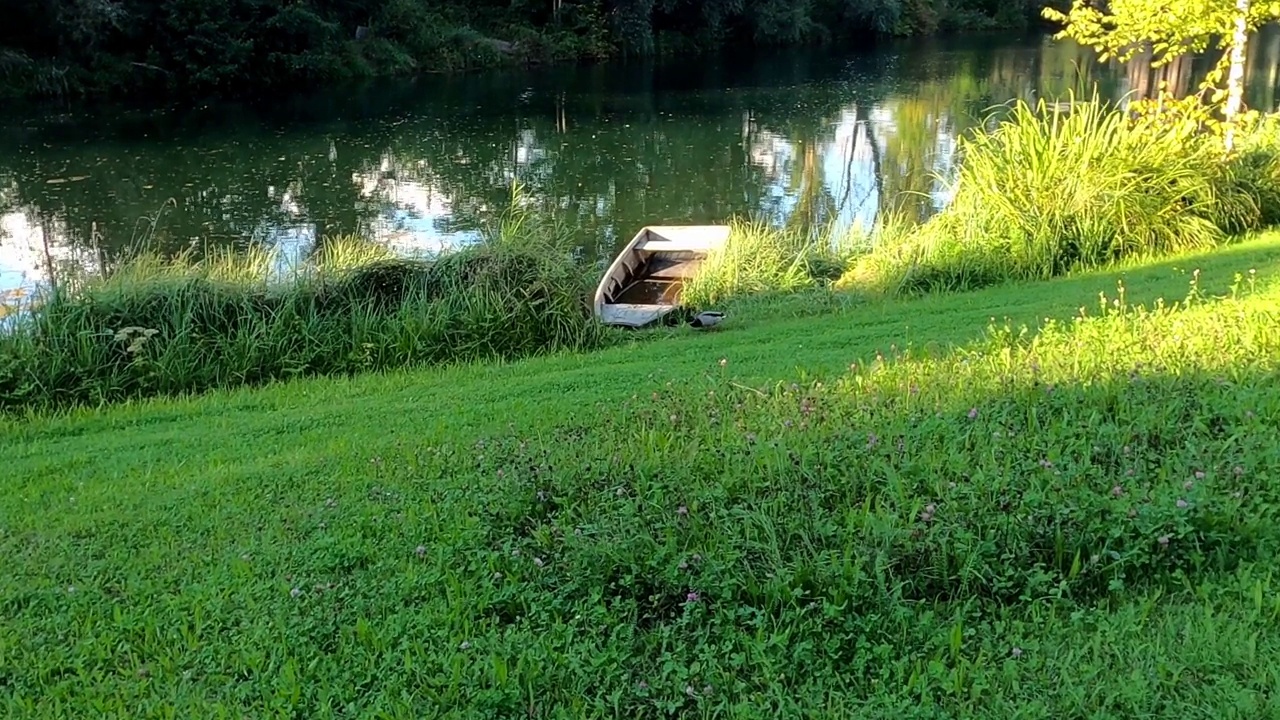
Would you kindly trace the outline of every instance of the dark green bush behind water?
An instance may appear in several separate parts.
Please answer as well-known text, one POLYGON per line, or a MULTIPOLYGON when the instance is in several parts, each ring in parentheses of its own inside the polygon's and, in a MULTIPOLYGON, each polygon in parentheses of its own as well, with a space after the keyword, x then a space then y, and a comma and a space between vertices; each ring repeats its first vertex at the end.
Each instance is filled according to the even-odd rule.
POLYGON ((876 34, 915 35, 955 30, 1024 26, 1040 7, 1029 0, 1004 3, 987 0, 658 0, 492 0, 429 2, 418 0, 304 0, 292 3, 264 0, 120 0, 8 0, 0 33, 0 95, 61 95, 88 92, 154 92, 241 93, 254 89, 399 73, 454 70, 524 60, 560 60, 658 52, 659 46, 682 50, 707 49, 727 43, 775 45, 831 41, 876 34))

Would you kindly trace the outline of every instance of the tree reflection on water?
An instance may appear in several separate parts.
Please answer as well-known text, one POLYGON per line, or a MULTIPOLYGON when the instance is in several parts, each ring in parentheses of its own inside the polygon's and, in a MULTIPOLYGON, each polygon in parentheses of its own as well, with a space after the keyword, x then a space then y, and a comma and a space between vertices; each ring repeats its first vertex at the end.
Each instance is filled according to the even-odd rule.
MULTIPOLYGON (((359 233, 406 254, 430 254, 470 241, 509 204, 513 181, 522 184, 525 203, 564 222, 587 253, 608 254, 646 223, 721 222, 733 215, 749 215, 804 229, 870 227, 886 215, 921 223, 946 203, 959 137, 990 118, 993 108, 1014 99, 1058 98, 1099 88, 1105 97, 1147 96, 1163 81, 1187 90, 1209 66, 1213 58, 1185 58, 1155 72, 1139 60, 1125 68, 1098 63, 1093 52, 1046 38, 987 38, 899 42, 840 58, 808 52, 694 64, 645 62, 394 81, 280 100, 274 107, 216 107, 181 114, 126 110, 45 121, 10 118, 0 130, 0 298, 9 302, 65 267, 89 272, 138 246, 168 252, 196 246, 264 243, 276 249, 282 266, 303 261, 328 234, 359 233)), ((1269 27, 1250 48, 1250 102, 1254 108, 1273 109, 1280 66, 1280 33, 1269 27)))

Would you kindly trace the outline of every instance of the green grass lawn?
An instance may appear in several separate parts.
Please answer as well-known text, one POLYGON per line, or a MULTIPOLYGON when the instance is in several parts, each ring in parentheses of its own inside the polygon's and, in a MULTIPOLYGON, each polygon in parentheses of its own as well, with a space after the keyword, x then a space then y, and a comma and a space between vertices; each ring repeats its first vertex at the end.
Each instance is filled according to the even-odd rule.
POLYGON ((5 488, 0 503, 0 712, 5 717, 727 717, 1257 718, 1280 716, 1280 582, 1271 570, 1279 537, 1280 323, 1280 235, 1272 234, 1207 255, 1048 282, 897 302, 812 295, 737 304, 723 332, 680 332, 590 354, 297 383, 0 423, 5 488), (1099 292, 1114 298, 1121 279, 1129 307, 1101 314, 1099 292), (1181 305, 1196 269, 1201 299, 1181 305))

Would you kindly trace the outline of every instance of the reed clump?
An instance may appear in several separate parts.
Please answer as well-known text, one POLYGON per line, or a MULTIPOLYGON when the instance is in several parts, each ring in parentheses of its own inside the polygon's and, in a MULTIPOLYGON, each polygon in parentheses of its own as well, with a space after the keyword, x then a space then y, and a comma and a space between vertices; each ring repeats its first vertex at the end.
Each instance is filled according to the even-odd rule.
POLYGON ((779 293, 790 293, 823 286, 840 277, 849 255, 850 244, 830 228, 814 232, 807 228, 776 228, 763 221, 733 220, 730 237, 723 247, 710 253, 694 278, 687 283, 681 296, 684 303, 699 308, 746 296, 779 293))
POLYGON ((1009 280, 1037 279, 1221 245, 1242 234, 1280 221, 1280 137, 1272 120, 1248 129, 1237 151, 1226 155, 1220 142, 1189 120, 1149 115, 1134 116, 1094 100, 1062 112, 1043 103, 1019 103, 1006 120, 963 141, 953 203, 915 231, 900 234, 853 261, 841 284, 846 287, 902 292, 973 288, 1009 280))

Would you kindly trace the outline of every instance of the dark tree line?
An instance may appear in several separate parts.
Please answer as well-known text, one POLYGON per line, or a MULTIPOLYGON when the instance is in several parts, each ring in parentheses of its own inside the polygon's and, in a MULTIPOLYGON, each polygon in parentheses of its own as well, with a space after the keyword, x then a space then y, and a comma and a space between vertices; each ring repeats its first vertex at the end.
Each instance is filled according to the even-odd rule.
POLYGON ((1040 0, 0 0, 0 95, 54 95, 87 92, 130 93, 177 90, 200 93, 226 93, 385 74, 439 71, 519 61, 538 61, 705 49, 722 45, 771 45, 844 41, 872 35, 915 35, 946 31, 1022 25, 1037 14, 1040 0))

